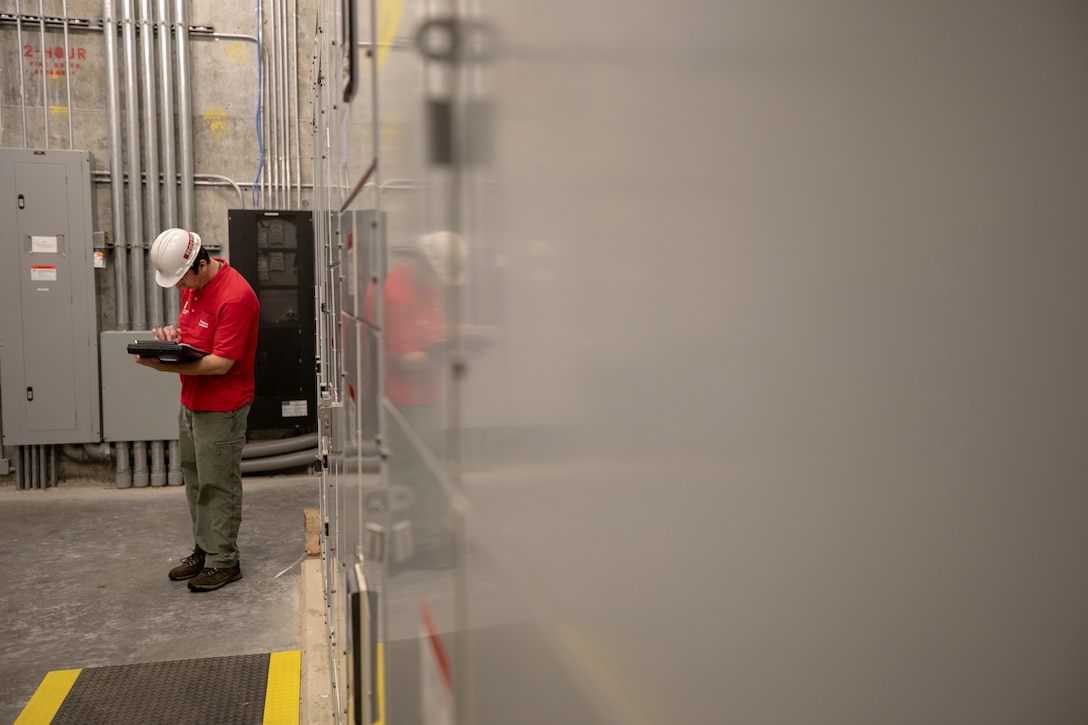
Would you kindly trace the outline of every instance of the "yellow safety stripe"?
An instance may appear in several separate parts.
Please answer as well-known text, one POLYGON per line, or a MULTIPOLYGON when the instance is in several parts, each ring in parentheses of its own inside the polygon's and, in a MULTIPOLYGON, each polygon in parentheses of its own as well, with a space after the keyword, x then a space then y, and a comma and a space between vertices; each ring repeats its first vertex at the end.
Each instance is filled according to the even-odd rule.
POLYGON ((374 721, 374 725, 384 725, 384 695, 385 683, 384 660, 384 651, 382 641, 376 644, 376 656, 377 660, 376 667, 377 706, 378 712, 374 721))
POLYGON ((301 650, 271 653, 268 668, 266 695, 263 721, 263 725, 297 725, 299 721, 301 669, 301 650))
POLYGON ((78 669, 50 671, 44 678, 29 702, 15 722, 15 725, 48 725, 54 718, 82 670, 78 669))

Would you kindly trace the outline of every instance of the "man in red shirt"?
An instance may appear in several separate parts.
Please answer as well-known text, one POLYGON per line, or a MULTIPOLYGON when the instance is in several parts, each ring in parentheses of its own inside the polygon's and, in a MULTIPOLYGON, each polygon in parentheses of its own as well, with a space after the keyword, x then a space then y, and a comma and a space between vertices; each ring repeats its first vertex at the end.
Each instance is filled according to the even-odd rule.
POLYGON ((249 283, 223 259, 210 257, 197 234, 180 229, 169 229, 158 236, 149 252, 158 285, 181 290, 181 309, 177 324, 152 330, 158 340, 183 342, 208 354, 196 360, 164 363, 156 358, 136 357, 138 364, 181 376, 181 406, 179 414, 179 437, 181 465, 194 534, 195 551, 168 573, 171 580, 189 580, 190 591, 211 591, 242 578, 236 541, 242 514, 241 456, 245 441, 248 412, 254 397, 254 368, 260 312, 257 297, 249 283))
MULTIPOLYGON (((467 254, 465 243, 458 235, 443 230, 420 237, 409 247, 395 250, 391 266, 384 281, 382 303, 384 394, 398 414, 386 416, 385 438, 390 450, 389 467, 391 489, 407 492, 408 507, 403 513, 390 504, 394 519, 406 513, 412 540, 410 552, 400 551, 402 542, 394 541, 390 562, 395 572, 410 568, 436 568, 452 565, 448 499, 423 456, 429 454, 439 461, 445 458, 442 407, 446 352, 444 347, 450 333, 444 312, 446 286, 462 284, 467 254)), ((376 319, 376 291, 372 284, 367 289, 364 303, 367 319, 376 319)))

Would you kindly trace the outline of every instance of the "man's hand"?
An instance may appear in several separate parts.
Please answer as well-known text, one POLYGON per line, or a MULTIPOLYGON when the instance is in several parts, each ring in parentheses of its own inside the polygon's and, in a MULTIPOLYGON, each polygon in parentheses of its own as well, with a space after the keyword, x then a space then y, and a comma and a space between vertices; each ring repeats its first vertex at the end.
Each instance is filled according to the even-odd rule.
POLYGON ((152 332, 158 340, 172 342, 181 342, 179 329, 176 326, 168 325, 166 326, 152 329, 152 332))
POLYGON ((168 363, 164 363, 156 357, 144 357, 137 355, 134 358, 136 363, 159 371, 169 372, 173 372, 177 371, 169 367, 173 364, 168 363))

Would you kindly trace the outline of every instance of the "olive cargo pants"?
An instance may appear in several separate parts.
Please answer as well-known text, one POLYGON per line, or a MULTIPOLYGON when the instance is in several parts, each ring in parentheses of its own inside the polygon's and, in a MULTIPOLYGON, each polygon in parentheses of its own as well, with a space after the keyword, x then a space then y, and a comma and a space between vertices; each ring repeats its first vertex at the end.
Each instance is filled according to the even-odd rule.
POLYGON ((242 515, 241 459, 250 404, 231 412, 192 411, 182 405, 179 414, 179 438, 180 462, 191 517, 195 544, 206 553, 205 566, 211 568, 231 568, 239 563, 237 537, 242 515))

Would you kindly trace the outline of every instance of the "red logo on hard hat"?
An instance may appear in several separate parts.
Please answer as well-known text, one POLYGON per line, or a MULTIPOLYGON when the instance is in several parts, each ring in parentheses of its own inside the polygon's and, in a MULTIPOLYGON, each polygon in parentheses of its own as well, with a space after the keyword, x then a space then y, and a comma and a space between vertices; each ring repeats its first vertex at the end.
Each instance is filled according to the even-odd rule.
POLYGON ((187 260, 192 252, 194 244, 194 239, 192 233, 188 233, 188 244, 187 249, 182 258, 187 260))

